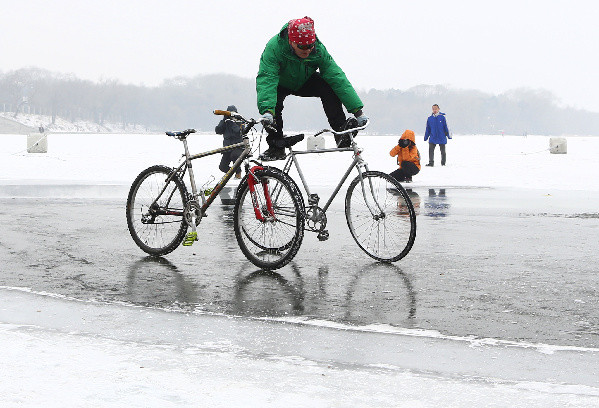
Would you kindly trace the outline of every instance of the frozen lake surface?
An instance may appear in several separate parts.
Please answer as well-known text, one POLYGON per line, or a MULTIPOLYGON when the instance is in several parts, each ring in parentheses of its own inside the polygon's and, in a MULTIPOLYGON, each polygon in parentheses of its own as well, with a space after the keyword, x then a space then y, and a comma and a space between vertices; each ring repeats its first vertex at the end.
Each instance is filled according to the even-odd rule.
MULTIPOLYGON (((322 243, 309 233, 293 263, 275 273, 259 271, 249 264, 238 249, 232 228, 231 207, 214 206, 199 229, 200 242, 158 260, 146 257, 129 238, 124 215, 124 202, 129 184, 140 170, 152 164, 174 164, 180 153, 179 143, 158 135, 50 135, 48 155, 23 154, 24 136, 3 136, 0 190, 0 265, 0 337, 9 347, 8 365, 14 369, 1 375, 0 401, 27 406, 52 405, 57 399, 72 405, 116 406, 395 406, 402 403, 411 406, 596 406, 599 401, 599 323, 596 243, 599 229, 599 183, 593 178, 592 151, 598 151, 599 138, 570 138, 568 155, 549 155, 547 137, 456 137, 448 149, 448 167, 424 168, 408 186, 418 213, 418 237, 410 255, 391 266, 374 263, 354 243, 345 224, 341 196, 336 199, 328 215, 331 240, 322 243), (64 394, 65 383, 79 391, 64 394)), ((338 154, 335 160, 308 157, 304 170, 320 195, 325 198, 351 158, 338 154)), ((395 161, 387 155, 397 136, 359 136, 372 169, 391 171, 395 161)), ((198 135, 196 150, 219 145, 215 135, 198 135)), ((199 169, 200 178, 220 177, 215 162, 199 169)))

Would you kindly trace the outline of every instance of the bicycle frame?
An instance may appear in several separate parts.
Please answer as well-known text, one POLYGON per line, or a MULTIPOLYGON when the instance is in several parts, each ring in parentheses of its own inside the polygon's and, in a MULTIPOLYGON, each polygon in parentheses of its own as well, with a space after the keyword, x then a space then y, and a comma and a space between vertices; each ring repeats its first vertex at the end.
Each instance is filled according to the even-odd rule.
MULTIPOLYGON (((316 150, 295 151, 289 147, 290 154, 283 169, 284 173, 288 173, 292 165, 294 165, 299 175, 308 198, 310 207, 318 205, 312 198, 313 196, 306 181, 296 156, 304 154, 316 154, 334 152, 344 152, 351 151, 354 153, 352 162, 348 168, 325 205, 321 210, 325 213, 354 168, 358 170, 359 175, 361 179, 361 184, 362 192, 365 198, 366 204, 372 215, 379 214, 382 210, 380 205, 373 196, 374 206, 370 203, 364 186, 363 177, 364 169, 367 173, 369 170, 368 165, 361 155, 362 151, 357 145, 354 140, 353 136, 350 132, 351 147, 345 148, 336 148, 316 150), (377 208, 378 212, 373 209, 377 208)), ((373 190, 372 181, 369 181, 371 191, 373 190)), ((316 136, 328 130, 324 130, 315 134, 316 136)), ((336 134, 341 134, 345 132, 332 132, 336 134)))
MULTIPOLYGON (((199 208, 201 217, 233 175, 236 170, 241 167, 242 162, 251 155, 251 147, 247 135, 244 135, 243 142, 192 155, 190 154, 186 137, 180 139, 184 146, 185 154, 181 164, 176 169, 175 167, 167 179, 164 186, 154 201, 153 205, 161 198, 171 180, 178 174, 184 174, 187 169, 189 170, 189 175, 192 192, 190 199, 196 201, 199 195, 202 199, 202 206, 199 208), (203 191, 198 192, 193 171, 192 161, 201 158, 235 149, 241 147, 245 148, 242 153, 229 170, 214 187, 210 195, 206 198, 203 191)), ((196 223, 191 222, 192 231, 196 232, 196 223)), ((176 215, 183 216, 185 213, 170 212, 171 215, 176 215)))
MULTIPOLYGON (((151 256, 162 256, 170 253, 180 246, 188 247, 201 239, 198 235, 199 226, 209 207, 235 173, 241 173, 241 167, 245 173, 235 190, 233 213, 233 229, 241 251, 251 263, 263 269, 277 269, 291 261, 301 246, 305 230, 304 203, 296 185, 289 177, 276 168, 265 166, 251 158, 257 149, 268 123, 266 119, 247 119, 235 112, 215 110, 215 114, 224 116, 240 126, 239 142, 229 146, 215 148, 195 154, 190 153, 189 135, 196 132, 195 128, 181 131, 169 131, 165 134, 183 143, 184 153, 174 166, 153 165, 141 171, 132 184, 127 197, 126 211, 127 225, 135 244, 151 256), (207 175, 211 174, 214 159, 201 162, 202 167, 194 168, 194 160, 225 153, 225 159, 219 167, 226 171, 216 183, 213 176, 204 184, 207 175), (280 186, 282 193, 274 200, 270 192, 280 186), (224 167, 225 160, 235 155, 233 167, 224 167), (262 133, 251 132, 256 124, 263 124, 262 133), (183 180, 189 168, 189 182, 183 180), (196 173, 201 184, 197 184, 196 173)), ((235 126, 224 130, 238 133, 235 126)))
MULTIPOLYGON (((152 204, 155 205, 164 193, 171 180, 178 174, 184 175, 187 170, 189 170, 189 178, 192 191, 191 195, 186 202, 196 203, 199 196, 202 200, 202 205, 198 208, 185 208, 182 213, 175 211, 166 211, 170 215, 184 216, 186 211, 195 212, 195 216, 201 218, 223 188, 228 182, 236 171, 240 168, 243 161, 250 157, 252 153, 248 135, 252 128, 257 122, 243 118, 240 114, 236 116, 248 125, 242 134, 243 142, 219 148, 196 154, 190 154, 187 139, 188 134, 169 134, 169 136, 178 138, 184 144, 184 158, 179 166, 173 169, 165 182, 164 186, 152 204), (206 198, 204 191, 198 191, 193 170, 192 160, 201 158, 216 154, 223 153, 237 148, 243 148, 242 153, 230 168, 213 188, 209 196, 206 198)), ((255 166, 250 169, 247 165, 247 170, 249 174, 248 183, 254 204, 257 219, 264 221, 265 217, 260 212, 255 196, 256 194, 255 189, 256 179, 254 176, 254 171, 262 166, 255 166)), ((268 213, 268 217, 273 217, 272 203, 270 201, 270 196, 267 185, 263 183, 262 187, 268 202, 267 209, 268 213)), ((189 222, 193 232, 196 232, 196 227, 199 222, 189 222)), ((228 111, 228 116, 232 116, 228 111)))
POLYGON ((237 169, 241 167, 242 162, 251 155, 251 148, 247 136, 244 135, 243 142, 196 154, 190 155, 186 138, 183 141, 185 152, 185 159, 175 170, 173 174, 179 173, 184 174, 187 168, 189 171, 189 177, 192 190, 192 198, 197 199, 200 195, 202 198, 202 205, 201 209, 202 213, 210 206, 216 197, 231 178, 237 169), (228 151, 233 150, 240 147, 245 148, 239 157, 214 187, 210 195, 206 198, 203 192, 198 192, 193 171, 192 162, 193 160, 228 151))
POLYGON ((303 186, 308 198, 312 196, 310 189, 306 181, 298 160, 296 156, 300 155, 333 152, 341 152, 354 151, 354 157, 352 163, 351 163, 322 210, 325 212, 328 208, 334 199, 354 168, 357 168, 359 175, 362 176, 364 170, 369 171, 368 166, 361 156, 361 149, 354 145, 352 148, 337 148, 317 150, 295 151, 290 148, 290 154, 283 169, 284 173, 289 173, 292 165, 296 168, 300 177, 303 186))

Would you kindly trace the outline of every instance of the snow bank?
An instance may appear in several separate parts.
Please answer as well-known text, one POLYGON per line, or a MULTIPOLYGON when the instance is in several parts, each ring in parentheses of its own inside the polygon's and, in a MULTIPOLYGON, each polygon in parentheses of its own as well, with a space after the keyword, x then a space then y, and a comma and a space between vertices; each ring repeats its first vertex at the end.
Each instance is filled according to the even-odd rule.
MULTIPOLYGON (((439 166, 440 151, 436 150, 437 164, 434 168, 424 166, 428 161, 428 144, 419 139, 418 144, 422 157, 422 170, 415 176, 412 186, 447 187, 475 187, 574 190, 599 191, 599 180, 593 174, 596 167, 596 153, 599 149, 599 137, 568 137, 568 154, 550 154, 548 136, 454 136, 447 146, 447 166, 439 166)), ((1 164, 0 183, 9 184, 44 182, 49 183, 129 184, 142 169, 154 164, 176 165, 183 151, 181 143, 162 134, 48 134, 48 153, 26 153, 26 135, 1 135, 0 156, 1 164)), ((351 153, 330 153, 300 156, 300 163, 309 183, 330 187, 335 185, 351 161, 351 153)), ((387 154, 399 137, 395 135, 383 136, 359 135, 358 140, 371 170, 390 172, 396 168, 395 159, 387 154)), ((223 175, 217 168, 220 155, 215 155, 197 162, 195 169, 199 180, 207 182, 223 175)), ((210 134, 196 134, 189 139, 192 153, 209 150, 222 145, 221 136, 210 134)), ((327 136, 326 145, 333 146, 333 137, 327 136)), ((297 149, 305 149, 306 142, 302 142, 297 149)), ((275 166, 282 166, 284 162, 274 162, 275 166)))
POLYGON ((52 132, 66 132, 75 133, 79 132, 90 133, 144 133, 149 132, 147 128, 143 126, 126 124, 111 123, 107 123, 100 125, 96 123, 85 121, 78 121, 72 122, 60 117, 55 117, 55 123, 52 125, 52 117, 47 115, 31 114, 20 114, 15 118, 13 112, 0 112, 0 117, 6 118, 36 130, 41 126, 47 131, 52 132))

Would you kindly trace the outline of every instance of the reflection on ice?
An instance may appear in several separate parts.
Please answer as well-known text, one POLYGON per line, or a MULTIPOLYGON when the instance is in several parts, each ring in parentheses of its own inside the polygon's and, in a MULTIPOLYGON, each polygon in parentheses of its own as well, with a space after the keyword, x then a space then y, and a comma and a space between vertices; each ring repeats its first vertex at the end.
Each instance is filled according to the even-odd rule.
POLYGON ((286 279, 279 273, 272 271, 265 271, 261 270, 255 271, 245 276, 241 274, 237 277, 234 294, 234 300, 232 304, 232 313, 236 315, 263 316, 274 316, 301 315, 305 309, 303 304, 305 295, 303 285, 303 281, 297 267, 292 264, 292 267, 295 272, 296 278, 294 283, 286 279))
POLYGON ((425 211, 425 215, 430 217, 437 218, 442 218, 447 216, 449 211, 450 205, 448 202, 446 194, 446 188, 440 188, 438 194, 436 189, 432 188, 428 190, 428 196, 424 204, 425 211))
POLYGON ((406 327, 413 327, 416 310, 416 294, 408 275, 395 265, 384 263, 374 263, 362 269, 355 274, 349 284, 347 290, 344 320, 350 323, 356 324, 389 323, 406 327), (365 303, 369 307, 364 307, 365 303))
POLYGON ((127 276, 127 286, 126 299, 133 304, 152 306, 168 307, 174 304, 184 308, 193 308, 198 301, 198 295, 197 290, 194 284, 186 279, 176 266, 164 257, 157 257, 147 256, 133 263, 129 268, 129 272, 127 276))

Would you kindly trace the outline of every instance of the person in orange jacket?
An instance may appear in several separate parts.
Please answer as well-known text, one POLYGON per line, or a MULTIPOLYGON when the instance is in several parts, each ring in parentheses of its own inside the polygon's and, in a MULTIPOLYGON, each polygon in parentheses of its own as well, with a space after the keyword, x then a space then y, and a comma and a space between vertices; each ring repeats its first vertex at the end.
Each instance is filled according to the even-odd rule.
POLYGON ((391 149, 390 154, 391 157, 397 156, 398 169, 390 173, 390 175, 400 182, 412 182, 412 176, 416 175, 421 170, 420 159, 420 154, 416 146, 415 139, 415 133, 411 130, 406 130, 402 135, 396 146, 391 149))

